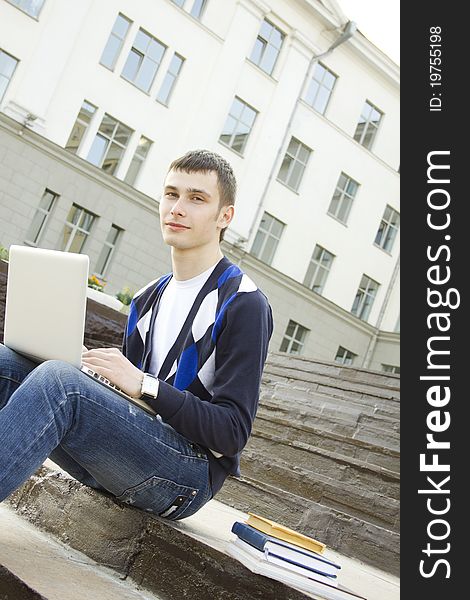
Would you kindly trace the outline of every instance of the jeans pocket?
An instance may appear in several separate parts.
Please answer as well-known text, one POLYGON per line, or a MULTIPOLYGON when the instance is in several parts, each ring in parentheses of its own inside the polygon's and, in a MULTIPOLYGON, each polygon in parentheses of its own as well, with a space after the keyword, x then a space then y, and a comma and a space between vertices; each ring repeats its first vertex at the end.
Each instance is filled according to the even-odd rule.
POLYGON ((199 489, 178 484, 170 480, 153 476, 138 485, 128 488, 124 493, 117 497, 117 500, 144 510, 170 520, 175 520, 181 517, 183 513, 191 514, 190 507, 193 502, 199 493, 199 489))

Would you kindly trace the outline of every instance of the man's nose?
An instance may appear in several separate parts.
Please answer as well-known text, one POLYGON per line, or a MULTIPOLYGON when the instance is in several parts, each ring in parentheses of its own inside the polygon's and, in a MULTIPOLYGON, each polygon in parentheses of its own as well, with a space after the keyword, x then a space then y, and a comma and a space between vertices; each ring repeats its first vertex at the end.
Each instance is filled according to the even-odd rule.
POLYGON ((173 204, 171 211, 170 211, 172 215, 185 215, 184 206, 181 198, 180 198, 173 204))

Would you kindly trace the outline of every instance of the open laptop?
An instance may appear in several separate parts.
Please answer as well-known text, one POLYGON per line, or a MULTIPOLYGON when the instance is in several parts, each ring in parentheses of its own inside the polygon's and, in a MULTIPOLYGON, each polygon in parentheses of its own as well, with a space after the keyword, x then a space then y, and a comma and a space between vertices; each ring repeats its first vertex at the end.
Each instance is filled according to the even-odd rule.
POLYGON ((130 397, 106 378, 81 365, 81 359, 84 334, 89 263, 88 256, 80 254, 12 245, 9 251, 9 261, 4 330, 4 345, 38 363, 48 360, 63 360, 82 370, 86 374, 154 416, 156 412, 144 401, 130 397))

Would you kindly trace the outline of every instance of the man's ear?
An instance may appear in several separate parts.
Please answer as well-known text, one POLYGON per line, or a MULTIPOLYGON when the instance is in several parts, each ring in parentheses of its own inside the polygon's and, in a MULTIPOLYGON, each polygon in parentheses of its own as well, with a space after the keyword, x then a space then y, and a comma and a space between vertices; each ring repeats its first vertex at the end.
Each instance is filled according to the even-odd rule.
POLYGON ((219 215, 218 222, 218 223, 221 228, 225 228, 228 227, 234 216, 234 206, 232 205, 227 205, 222 208, 219 215))

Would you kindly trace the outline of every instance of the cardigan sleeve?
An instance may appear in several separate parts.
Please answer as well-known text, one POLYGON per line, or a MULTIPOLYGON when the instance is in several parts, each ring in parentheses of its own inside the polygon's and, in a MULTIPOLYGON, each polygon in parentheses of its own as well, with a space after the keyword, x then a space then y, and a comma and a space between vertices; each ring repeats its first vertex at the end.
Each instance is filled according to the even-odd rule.
POLYGON ((240 452, 248 441, 258 404, 261 379, 269 343, 273 328, 272 311, 266 298, 260 290, 240 293, 227 308, 222 327, 218 336, 215 349, 215 370, 212 400, 202 400, 187 390, 181 391, 161 380, 157 399, 151 403, 163 420, 171 425, 177 431, 192 441, 226 456, 234 456, 240 452))

